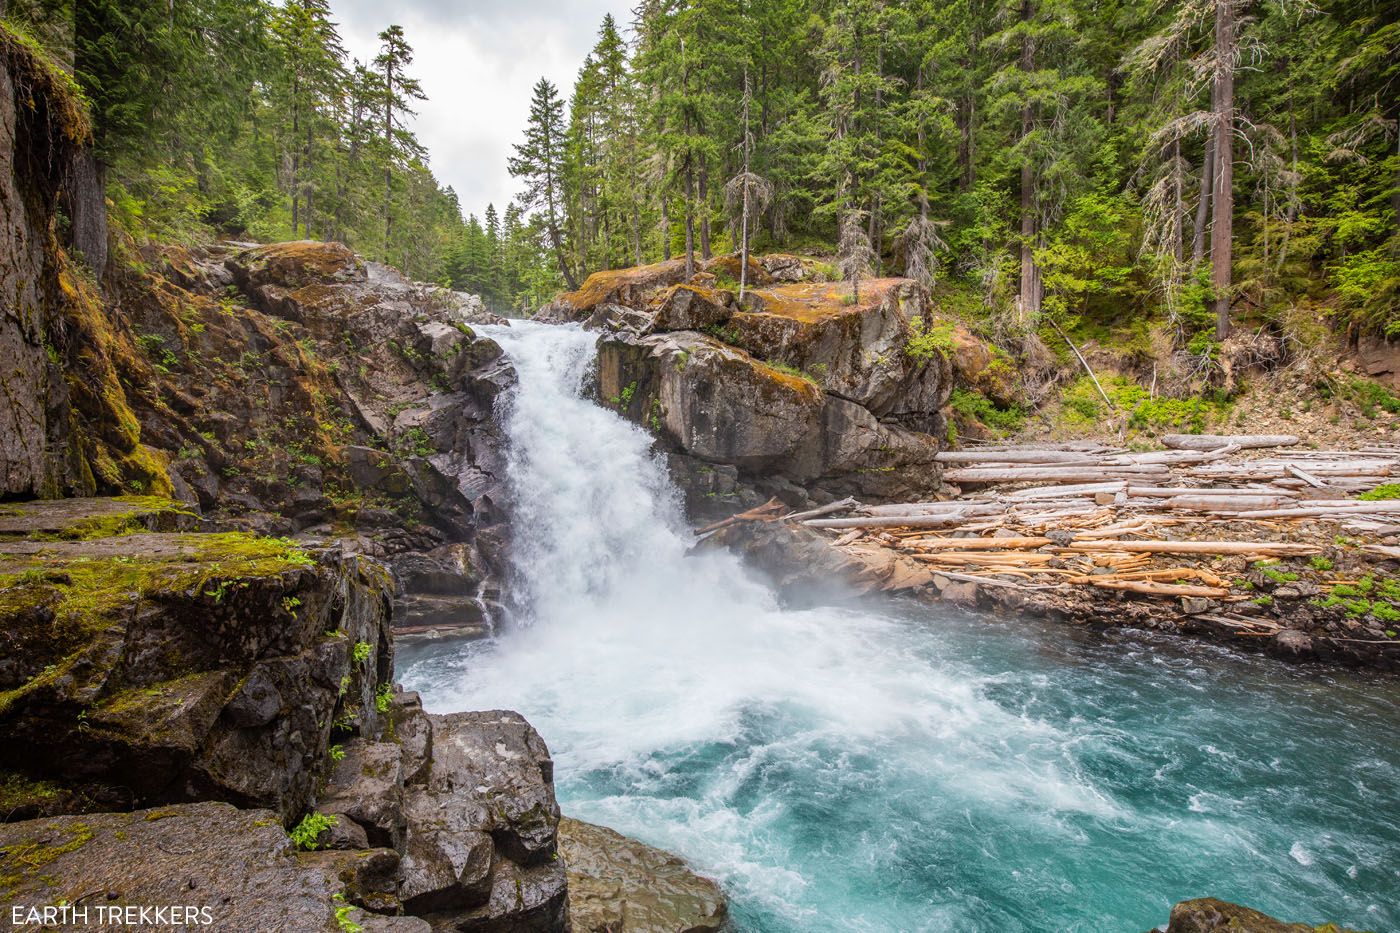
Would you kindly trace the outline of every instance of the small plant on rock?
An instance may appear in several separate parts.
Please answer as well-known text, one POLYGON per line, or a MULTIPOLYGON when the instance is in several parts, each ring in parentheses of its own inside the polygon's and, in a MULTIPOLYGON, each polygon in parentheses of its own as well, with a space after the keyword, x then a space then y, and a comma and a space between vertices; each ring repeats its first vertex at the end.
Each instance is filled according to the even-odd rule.
POLYGON ((328 831, 338 823, 338 818, 333 815, 323 814, 316 811, 311 811, 290 831, 289 836, 292 842, 300 849, 307 851, 313 851, 321 847, 319 840, 322 834, 328 831))

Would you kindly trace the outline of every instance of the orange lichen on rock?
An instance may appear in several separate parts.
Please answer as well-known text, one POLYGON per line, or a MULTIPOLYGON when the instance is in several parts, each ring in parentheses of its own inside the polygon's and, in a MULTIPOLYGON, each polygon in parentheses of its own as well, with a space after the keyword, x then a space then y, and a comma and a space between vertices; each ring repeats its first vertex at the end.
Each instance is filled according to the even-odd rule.
POLYGON ((536 316, 541 320, 560 321, 579 320, 601 304, 616 303, 638 306, 656 290, 682 282, 686 278, 684 260, 676 259, 647 265, 614 270, 604 270, 591 274, 578 290, 562 294, 536 316))
POLYGON ((867 280, 861 283, 859 301, 853 301, 849 283, 801 283, 754 290, 755 307, 751 313, 776 315, 804 323, 815 323, 843 316, 863 313, 881 304, 890 290, 908 282, 906 278, 891 277, 867 280))

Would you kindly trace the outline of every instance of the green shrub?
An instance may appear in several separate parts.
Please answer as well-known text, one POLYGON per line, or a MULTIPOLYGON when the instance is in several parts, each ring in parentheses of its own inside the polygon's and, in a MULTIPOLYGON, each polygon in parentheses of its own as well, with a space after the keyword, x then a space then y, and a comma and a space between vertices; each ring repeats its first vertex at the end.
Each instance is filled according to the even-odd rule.
MULTIPOLYGON (((1177 431, 1183 433, 1202 433, 1213 416, 1222 417, 1228 409, 1228 402, 1221 399, 1151 397, 1147 389, 1131 379, 1115 375, 1101 377, 1100 383, 1117 410, 1126 414, 1128 428, 1143 431, 1177 431)), ((1069 425, 1079 427, 1098 427, 1109 414, 1101 396, 1089 376, 1084 375, 1067 387, 1062 394, 1062 420, 1069 425)))
POLYGON ((1357 499, 1363 501, 1375 501, 1400 499, 1400 483, 1388 483, 1379 485, 1358 495, 1357 499))
POLYGON ((1008 434, 1020 430, 1025 421, 1025 412, 1017 406, 1001 408, 979 392, 962 388, 955 388, 952 393, 950 404, 954 414, 966 422, 971 421, 979 422, 992 430, 1001 434, 1008 434))
POLYGON ((910 321, 911 335, 904 348, 905 354, 917 361, 926 361, 951 352, 954 346, 955 325, 951 322, 945 321, 925 323, 923 317, 915 316, 910 321))

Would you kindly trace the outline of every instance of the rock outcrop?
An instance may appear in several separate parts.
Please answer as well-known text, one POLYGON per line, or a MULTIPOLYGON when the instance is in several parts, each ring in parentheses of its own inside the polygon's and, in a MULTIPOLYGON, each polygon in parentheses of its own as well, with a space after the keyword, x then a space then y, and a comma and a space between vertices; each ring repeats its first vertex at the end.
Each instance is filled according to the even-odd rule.
POLYGON ((1281 921, 1253 909, 1212 898, 1201 898, 1181 902, 1175 905, 1171 912, 1167 933, 1265 933, 1356 933, 1333 924, 1313 925, 1281 921))
POLYGON ((146 443, 122 382, 126 343, 104 311, 91 277, 69 256, 75 226, 58 222, 61 211, 70 220, 76 216, 75 200, 104 202, 94 180, 69 177, 66 169, 81 161, 91 137, 88 121, 71 79, 4 24, 0 24, 0 251, 0 383, 5 401, 0 406, 0 497, 79 495, 118 491, 165 494, 171 490, 164 468, 166 457, 146 443))
MULTIPOLYGON (((749 291, 742 306, 732 290, 714 287, 710 272, 688 283, 677 282, 674 264, 594 274, 580 291, 563 296, 550 308, 552 317, 580 321, 601 331, 596 395, 657 435, 672 457, 673 474, 684 490, 692 514, 724 513, 775 494, 794 505, 853 494, 868 498, 914 498, 937 490, 941 473, 935 458, 947 429, 944 411, 952 386, 950 360, 941 352, 911 352, 918 322, 928 315, 928 294, 907 279, 878 279, 863 284, 860 302, 852 301, 848 285, 817 282, 781 283, 762 258, 752 260, 755 281, 768 284, 749 291), (714 470, 734 468, 733 492, 716 492, 714 470)), ((799 262, 771 264, 786 277, 808 273, 799 262)), ((727 275, 731 271, 718 260, 710 266, 727 275)))
POLYGON ((92 202, 92 173, 66 169, 90 164, 89 128, 71 81, 6 28, 0 27, 4 64, 0 78, 0 201, 5 229, 0 252, 0 350, 6 361, 0 417, 0 498, 138 494, 174 497, 224 527, 268 534, 310 533, 354 538, 357 549, 395 562, 400 555, 432 554, 442 568, 460 569, 452 591, 439 579, 429 600, 401 602, 400 623, 442 623, 454 598, 468 621, 479 626, 495 600, 504 525, 499 495, 500 445, 492 417, 495 399, 514 378, 497 345, 473 332, 471 324, 500 322, 473 297, 415 283, 334 243, 224 244, 194 251, 116 240, 111 262, 95 254, 94 226, 75 220, 92 202), (467 560, 442 559, 441 548, 457 545, 470 551, 467 560))
POLYGON ((679 858, 602 827, 565 817, 559 824, 559 845, 567 869, 569 910, 573 933, 718 933, 726 924, 727 905, 716 884, 693 873, 679 858))
POLYGON ((566 911, 566 884, 563 864, 557 857, 557 829, 560 816, 553 789, 553 765, 543 740, 520 715, 505 710, 437 715, 424 714, 416 694, 396 694, 391 711, 395 741, 356 740, 346 745, 317 804, 318 812, 334 815, 342 832, 331 840, 336 847, 367 852, 385 846, 402 855, 393 874, 393 907, 429 919, 434 929, 468 930, 555 931, 563 928, 566 911))
POLYGON ((8 521, 42 511, 60 540, 0 540, 0 658, 0 756, 31 778, 74 785, 96 804, 128 806, 211 799, 270 809, 289 820, 307 807, 333 735, 377 730, 376 694, 393 677, 389 625, 391 583, 382 568, 333 546, 310 551, 283 539, 264 539, 244 534, 110 533, 114 513, 90 509, 82 500, 64 500, 70 520, 65 527, 56 520, 57 504, 7 505, 8 521))
POLYGON ((523 717, 505 710, 429 716, 415 695, 394 691, 390 619, 391 579, 380 563, 333 546, 316 547, 243 533, 179 531, 196 518, 173 502, 84 500, 6 504, 0 523, 0 821, 0 900, 21 903, 76 903, 101 891, 100 904, 194 904, 212 910, 221 928, 337 929, 339 911, 366 912, 365 930, 560 931, 566 926, 566 879, 557 850, 558 809, 548 748, 523 717), (293 854, 284 826, 304 850, 293 854), (44 530, 20 536, 26 523, 44 530))
POLYGON ((684 260, 674 259, 653 264, 617 270, 606 270, 591 274, 578 290, 560 295, 556 300, 546 305, 535 314, 534 319, 548 323, 563 323, 584 321, 593 316, 599 323, 612 307, 635 307, 645 303, 658 290, 684 281, 686 277, 684 260))

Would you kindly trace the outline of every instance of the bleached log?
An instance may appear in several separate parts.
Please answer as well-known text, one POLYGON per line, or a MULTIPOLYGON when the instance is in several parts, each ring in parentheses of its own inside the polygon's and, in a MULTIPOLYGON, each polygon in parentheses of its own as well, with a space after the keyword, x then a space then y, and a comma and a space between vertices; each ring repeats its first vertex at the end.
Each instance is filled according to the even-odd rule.
POLYGON ((1164 446, 1175 449, 1202 450, 1208 451, 1233 445, 1243 449, 1292 446, 1299 444, 1299 438, 1294 435, 1211 435, 1205 434, 1195 435, 1173 434, 1163 436, 1161 440, 1164 446))
POLYGON ((952 580, 1005 588, 1033 590, 1060 589, 1064 588, 1065 584, 1024 584, 1004 581, 989 577, 977 576, 939 569, 934 569, 933 573, 936 585, 939 576, 952 580))
POLYGON ((1314 488, 1325 488, 1326 484, 1322 482, 1307 472, 1298 467, 1294 463, 1290 463, 1285 466, 1285 470, 1290 474, 1298 479, 1302 480, 1314 488))
POLYGON ((1296 505, 1292 508, 1284 508, 1238 512, 1234 517, 1244 519, 1332 517, 1347 518, 1379 512, 1400 512, 1400 501, 1360 502, 1353 500, 1323 501, 1319 504, 1296 505))
POLYGON ((909 542, 910 546, 914 546, 924 550, 941 549, 970 550, 983 550, 1006 549, 1019 550, 1039 548, 1052 543, 1051 539, 1043 537, 1008 537, 1004 538, 961 538, 921 539, 909 542))
POLYGON ((1224 588, 1185 584, 1171 584, 1146 581, 1116 580, 1109 578, 1087 577, 1073 582, 1082 582, 1095 587, 1157 596, 1222 598, 1229 595, 1229 590, 1224 588))
POLYGON ((1217 554, 1226 555, 1251 554, 1306 555, 1321 553, 1325 547, 1321 544, 1312 544, 1276 542, 1218 541, 1190 541, 1104 540, 1091 542, 1075 542, 1058 550, 1069 552, 1119 551, 1134 553, 1217 554))
POLYGON ((946 471, 944 476, 949 482, 979 484, 1010 482, 1043 482, 1088 483, 1131 476, 1160 475, 1168 472, 1167 466, 1158 464, 1146 464, 1109 467, 1072 467, 976 468, 963 468, 946 471))
POLYGON ((863 528, 861 529, 906 527, 913 528, 934 528, 960 524, 972 515, 963 513, 948 513, 943 515, 885 516, 876 516, 828 519, 820 518, 806 521, 802 523, 805 527, 820 528, 863 528))
POLYGON ((1031 500, 1039 498, 1060 498, 1094 494, 1102 492, 1114 493, 1125 488, 1127 480, 1118 481, 1037 487, 1015 491, 1007 494, 1007 498, 1018 500, 1031 500))
POLYGON ((1283 495, 1225 495, 1213 494, 1211 495, 1180 495, 1166 499, 1164 505, 1170 509, 1211 512, 1231 512, 1272 508, 1278 508, 1295 503, 1283 495))
MULTIPOLYGON (((1234 488, 1204 487, 1188 487, 1140 486, 1130 485, 1126 490, 1129 496, 1144 498, 1165 498, 1169 499, 1181 496, 1223 497, 1249 494, 1249 490, 1234 488)), ((1298 494, 1272 489, 1266 486, 1261 488, 1269 490, 1267 495, 1276 496, 1294 496, 1298 494)))
POLYGON ((993 502, 982 502, 966 500, 954 500, 938 502, 897 503, 865 506, 865 514, 882 517, 901 515, 936 515, 956 512, 972 515, 996 514, 1002 511, 1002 506, 993 502))
POLYGON ((992 463, 1013 464, 1018 463, 1041 464, 1091 464, 1097 462, 1099 458, 1094 455, 1082 452, 1027 448, 1019 450, 956 450, 939 452, 934 457, 935 461, 947 463, 992 463))

